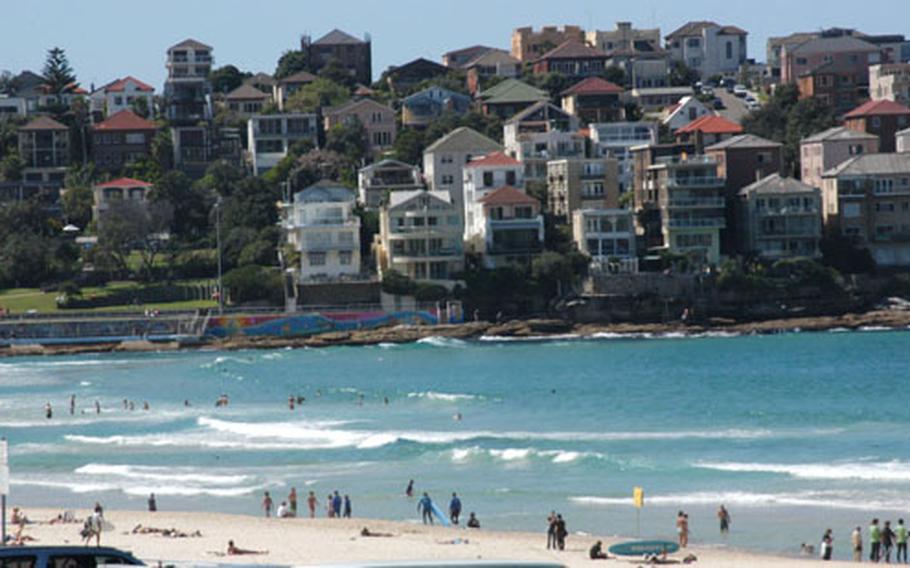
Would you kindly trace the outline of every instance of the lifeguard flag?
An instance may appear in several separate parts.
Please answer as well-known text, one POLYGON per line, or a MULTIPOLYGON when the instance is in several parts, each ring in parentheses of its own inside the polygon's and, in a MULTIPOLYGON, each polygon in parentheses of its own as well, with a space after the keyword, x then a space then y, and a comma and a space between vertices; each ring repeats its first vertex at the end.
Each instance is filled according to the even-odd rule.
POLYGON ((644 493, 642 487, 633 487, 633 500, 635 507, 639 509, 643 508, 644 504, 644 493))

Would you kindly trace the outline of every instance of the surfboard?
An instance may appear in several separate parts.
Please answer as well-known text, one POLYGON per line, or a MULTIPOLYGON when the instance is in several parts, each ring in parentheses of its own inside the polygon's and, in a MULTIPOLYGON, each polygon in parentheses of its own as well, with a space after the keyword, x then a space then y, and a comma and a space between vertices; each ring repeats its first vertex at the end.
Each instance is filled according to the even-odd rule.
POLYGON ((617 544, 609 547, 609 553, 619 556, 641 556, 666 553, 671 554, 679 551, 679 545, 671 541, 665 541, 653 540, 651 541, 633 541, 617 544))
POLYGON ((446 527, 450 527, 450 521, 437 506, 434 502, 431 505, 431 510, 438 520, 440 524, 446 527))

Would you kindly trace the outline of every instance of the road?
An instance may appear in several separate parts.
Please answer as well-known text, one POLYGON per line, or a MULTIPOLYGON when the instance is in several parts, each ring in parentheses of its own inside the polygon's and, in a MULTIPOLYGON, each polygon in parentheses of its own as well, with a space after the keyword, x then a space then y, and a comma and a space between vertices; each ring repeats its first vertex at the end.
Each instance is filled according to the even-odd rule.
POLYGON ((741 124, 743 120, 749 113, 743 100, 728 92, 722 88, 715 88, 715 96, 720 98, 723 102, 726 108, 723 110, 719 111, 721 115, 730 120, 741 124))

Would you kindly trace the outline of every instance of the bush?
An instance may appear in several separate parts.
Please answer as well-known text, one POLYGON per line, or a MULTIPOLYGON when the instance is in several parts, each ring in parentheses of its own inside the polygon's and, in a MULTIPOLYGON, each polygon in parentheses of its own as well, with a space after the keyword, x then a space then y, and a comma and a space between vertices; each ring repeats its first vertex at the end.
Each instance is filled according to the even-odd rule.
POLYGON ((434 284, 418 284, 414 293, 415 299, 421 302, 433 302, 442 301, 446 299, 448 295, 448 291, 445 286, 434 284))
POLYGON ((241 304, 266 301, 274 305, 281 305, 284 300, 284 291, 281 273, 277 270, 256 265, 248 265, 229 271, 223 278, 225 288, 230 291, 230 298, 234 304, 241 304))
POLYGON ((409 296, 414 295, 417 290, 417 285, 411 279, 397 271, 393 270, 388 270, 383 274, 382 281, 382 291, 389 294, 409 296))

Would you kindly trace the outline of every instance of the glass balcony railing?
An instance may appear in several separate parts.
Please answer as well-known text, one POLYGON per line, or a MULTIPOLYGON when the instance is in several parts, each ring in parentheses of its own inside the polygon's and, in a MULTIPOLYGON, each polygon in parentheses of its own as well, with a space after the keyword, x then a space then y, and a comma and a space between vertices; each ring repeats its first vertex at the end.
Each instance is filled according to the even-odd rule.
POLYGON ((668 178, 668 186, 673 187, 719 187, 725 185, 725 180, 716 176, 672 176, 668 178))
POLYGON ((669 228, 724 228, 726 223, 724 218, 692 218, 688 219, 676 218, 672 218, 667 221, 669 228))
POLYGON ((725 199, 718 197, 706 197, 702 198, 673 198, 662 200, 661 207, 678 208, 716 208, 725 206, 725 199))

